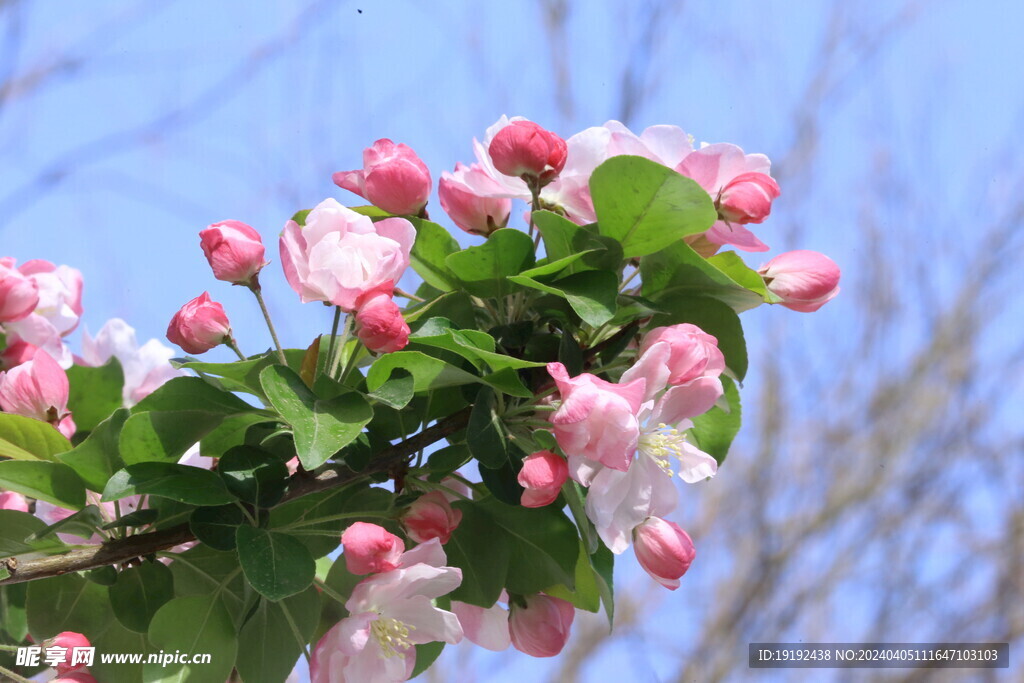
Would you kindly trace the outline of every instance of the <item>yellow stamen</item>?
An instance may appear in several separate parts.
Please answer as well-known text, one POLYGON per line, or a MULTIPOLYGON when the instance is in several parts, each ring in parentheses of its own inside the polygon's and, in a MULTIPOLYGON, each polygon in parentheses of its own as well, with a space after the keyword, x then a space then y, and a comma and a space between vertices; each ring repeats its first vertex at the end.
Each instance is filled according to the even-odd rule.
POLYGON ((415 630, 415 627, 392 618, 382 616, 373 622, 370 627, 371 633, 380 645, 382 657, 389 658, 397 655, 404 657, 405 651, 413 646, 408 639, 411 630, 415 630))

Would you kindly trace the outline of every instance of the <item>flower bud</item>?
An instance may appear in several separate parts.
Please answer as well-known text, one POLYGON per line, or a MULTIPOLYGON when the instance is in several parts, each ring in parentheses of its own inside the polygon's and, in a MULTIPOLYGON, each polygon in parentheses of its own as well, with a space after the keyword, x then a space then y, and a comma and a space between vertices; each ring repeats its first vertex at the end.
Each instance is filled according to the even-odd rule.
POLYGON ((62 675, 84 667, 82 664, 72 666, 70 663, 71 659, 70 655, 74 648, 87 648, 91 647, 91 643, 83 634, 75 632, 66 631, 60 633, 52 638, 44 641, 44 647, 56 647, 65 649, 68 655, 63 662, 57 663, 56 668, 58 675, 62 675))
POLYGON ((0 491, 0 510, 11 510, 23 512, 29 512, 28 501, 20 493, 5 491, 0 491))
POLYGON ((759 269, 769 291, 782 299, 782 305, 793 310, 803 312, 814 312, 839 293, 840 268, 829 257, 817 252, 806 250, 798 250, 780 254, 759 269))
POLYGON ((521 504, 525 507, 542 507, 553 503, 557 498, 562 486, 568 477, 568 467, 565 459, 547 450, 542 450, 534 453, 524 458, 521 469, 518 475, 518 482, 524 489, 521 499, 521 504))
POLYGON ((363 197, 379 208, 396 215, 419 215, 429 199, 432 183, 428 168, 412 149, 402 143, 397 145, 388 139, 380 139, 363 152, 364 169, 333 173, 333 181, 339 186, 363 197))
MULTIPOLYGON (((656 328, 645 335, 640 346, 638 364, 647 362, 645 358, 654 346, 662 343, 668 347, 664 370, 667 371, 667 384, 672 385, 684 384, 700 377, 719 377, 725 368, 725 360, 716 338, 693 324, 683 323, 670 326, 656 328)), ((659 355, 651 353, 652 357, 659 355)))
POLYGON ((167 339, 192 355, 203 353, 223 343, 230 338, 230 324, 222 305, 211 300, 208 292, 204 293, 185 304, 173 317, 167 330, 167 339))
POLYGON ((442 208, 459 228, 469 233, 486 236, 507 225, 511 210, 511 199, 507 197, 498 197, 482 195, 472 188, 477 187, 491 188, 491 192, 501 192, 500 188, 477 163, 467 167, 458 162, 454 174, 444 171, 439 184, 439 197, 442 208))
POLYGON ((575 614, 575 610, 572 604, 564 600, 542 594, 524 597, 525 607, 513 600, 510 604, 509 626, 511 641, 514 647, 522 652, 535 657, 551 657, 560 653, 568 639, 575 614))
POLYGON ((680 586, 679 579, 689 568, 696 554, 694 545, 689 535, 675 523, 656 517, 648 517, 645 521, 635 528, 633 533, 635 554, 643 569, 659 583, 673 591, 680 586))
POLYGON ((98 681, 90 674, 84 671, 73 671, 61 675, 57 678, 50 681, 50 683, 98 683, 98 681))
POLYGON ((48 422, 56 426, 67 416, 67 405, 69 394, 69 383, 66 374, 47 352, 38 349, 32 359, 6 372, 0 373, 0 410, 48 422))
POLYGON ((355 316, 357 336, 369 350, 378 353, 389 353, 400 350, 408 344, 410 330, 403 317, 400 309, 387 292, 375 292, 361 302, 355 316))
POLYGON ((548 184, 561 172, 565 165, 567 156, 567 144, 562 138, 533 122, 525 120, 513 121, 496 133, 490 144, 488 152, 496 169, 503 174, 515 177, 528 177, 536 180, 539 187, 548 184))
POLYGON ((258 232, 247 224, 234 220, 228 220, 210 225, 199 233, 201 240, 201 247, 212 269, 216 279, 234 284, 247 285, 253 283, 255 276, 267 263, 264 259, 265 249, 258 232))
POLYGON ((39 292, 37 283, 18 270, 14 268, 14 259, 7 257, 0 259, 0 324, 20 320, 31 314, 39 304, 39 292))
POLYGON ((349 572, 359 575, 389 571, 399 567, 405 547, 402 540, 379 525, 361 522, 355 522, 344 531, 341 537, 341 541, 344 547, 344 555, 346 566, 349 572))
POLYGON ((443 492, 439 491, 432 491, 420 497, 411 505, 401 521, 409 537, 417 543, 424 543, 432 539, 437 538, 441 544, 448 543, 452 533, 458 526, 462 518, 462 512, 451 507, 443 492))
POLYGON ((718 211, 722 219, 732 223, 762 223, 770 213, 773 200, 780 196, 780 189, 776 181, 767 174, 759 172, 748 172, 736 176, 723 187, 718 202, 718 211))

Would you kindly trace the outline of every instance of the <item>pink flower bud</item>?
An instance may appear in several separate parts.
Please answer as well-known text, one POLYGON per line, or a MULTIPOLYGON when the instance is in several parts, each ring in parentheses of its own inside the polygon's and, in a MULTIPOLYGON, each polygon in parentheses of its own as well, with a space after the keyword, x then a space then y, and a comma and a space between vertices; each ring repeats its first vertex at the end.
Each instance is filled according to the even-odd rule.
POLYGON ((6 372, 0 374, 0 407, 5 411, 48 422, 56 426, 67 414, 67 404, 69 393, 69 383, 66 374, 47 352, 38 349, 32 359, 6 372))
POLYGON ((346 565, 349 572, 359 575, 389 571, 399 567, 405 547, 402 540, 379 525, 361 522, 355 522, 344 531, 341 538, 346 565))
POLYGON ((29 511, 27 500, 21 494, 14 492, 0 491, 0 510, 11 510, 25 512, 29 511))
POLYGON ((168 340, 179 346, 188 353, 195 354, 203 353, 225 342, 230 336, 230 324, 221 304, 211 301, 208 291, 185 304, 172 318, 167 331, 168 340))
POLYGON ((56 669, 59 675, 63 675, 84 667, 82 664, 73 666, 69 663, 71 659, 70 655, 74 648, 87 648, 91 647, 91 643, 83 634, 75 632, 65 631, 44 642, 44 647, 55 647, 64 648, 68 654, 64 662, 60 662, 56 665, 56 669))
POLYGON ((510 604, 509 627, 512 644, 518 650, 534 657, 551 657, 560 653, 568 639, 575 614, 575 610, 572 604, 564 600, 542 594, 538 594, 524 598, 526 606, 522 607, 513 600, 510 604))
POLYGON ((695 548, 690 536, 675 523, 656 517, 650 517, 634 529, 634 547, 636 556, 643 569, 662 585, 671 590, 678 588, 680 584, 679 579, 689 568, 696 554, 695 548))
POLYGON ((780 189, 776 181, 767 174, 758 172, 748 172, 736 176, 723 187, 718 202, 719 215, 726 221, 742 224, 763 222, 770 213, 773 200, 780 196, 780 189))
POLYGON ((533 122, 524 120, 510 122, 496 134, 491 142, 488 150, 494 166, 500 173, 515 177, 527 176, 535 179, 541 187, 552 181, 564 168, 567 156, 567 144, 562 138, 533 122))
POLYGON ((0 260, 0 323, 11 322, 25 318, 34 311, 39 302, 39 292, 37 283, 18 270, 14 268, 14 259, 5 257, 0 260))
MULTIPOLYGON (((643 366, 649 363, 656 362, 663 366, 657 374, 665 376, 664 383, 671 385, 685 384, 700 377, 719 377, 725 368, 724 355, 718 347, 717 339, 694 325, 686 323, 664 327, 658 327, 645 334, 640 346, 637 366, 643 366), (667 351, 660 353, 654 348, 659 345, 667 346, 667 351)), ((648 388, 657 383, 653 374, 649 371, 640 375, 648 378, 648 388)), ((634 378, 632 372, 628 378, 634 378)))
POLYGON ((228 220, 210 225, 199 233, 201 240, 201 247, 213 271, 215 278, 222 281, 245 285, 252 283, 256 275, 267 263, 264 259, 265 249, 258 232, 250 226, 237 220, 228 220))
POLYGON ((73 671, 62 675, 56 679, 52 679, 49 683, 98 683, 98 681, 90 674, 84 671, 73 671))
POLYGON ((417 543, 424 543, 432 539, 437 538, 441 544, 447 543, 462 519, 462 512, 451 507, 443 492, 439 491, 432 491, 420 497, 411 505, 401 521, 409 537, 417 543))
POLYGON ((518 483, 525 488, 521 498, 521 504, 525 507, 540 507, 548 505, 556 500, 563 485, 568 477, 568 467, 565 459, 547 450, 534 452, 523 460, 522 467, 518 475, 518 483))
POLYGON ((410 330, 403 317, 400 309, 388 293, 376 292, 360 303, 356 315, 356 332, 358 337, 370 351, 377 353, 389 353, 400 350, 407 345, 410 330))
POLYGON ((782 299, 782 305, 793 310, 803 312, 814 312, 839 293, 840 268, 829 257, 817 252, 806 250, 798 250, 780 254, 761 267, 758 272, 762 275, 769 290, 782 299))
POLYGON ((17 339, 11 343, 0 354, 0 369, 7 370, 18 366, 32 359, 39 347, 22 340, 17 339))
POLYGON ((507 225, 511 210, 511 199, 507 197, 497 197, 481 195, 474 191, 474 187, 493 187, 492 192, 501 192, 500 188, 477 163, 469 167, 457 162, 454 174, 444 171, 439 184, 439 197, 442 208, 459 228, 469 233, 486 236, 507 225))
POLYGON ((363 197, 379 208, 396 215, 417 215, 421 213, 428 200, 432 184, 428 168, 412 149, 402 143, 397 145, 388 139, 380 139, 363 152, 364 169, 333 173, 333 181, 339 186, 363 197))

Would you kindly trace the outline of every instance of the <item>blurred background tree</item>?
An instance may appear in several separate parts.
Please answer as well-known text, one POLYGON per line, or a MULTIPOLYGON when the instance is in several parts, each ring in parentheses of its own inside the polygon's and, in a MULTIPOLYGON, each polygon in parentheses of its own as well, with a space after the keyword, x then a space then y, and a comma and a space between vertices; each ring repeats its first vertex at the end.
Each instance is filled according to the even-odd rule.
MULTIPOLYGON (((1024 336, 1021 332, 1024 162, 1018 138, 1024 113, 1024 10, 1009 2, 724 2, 543 0, 509 3, 379 1, 229 2, 115 0, 87 3, 0 1, 0 237, 3 255, 73 264, 85 273, 87 326, 95 332, 108 317, 125 317, 144 338, 159 337, 178 305, 214 284, 198 249, 197 230, 221 218, 244 219, 271 238, 293 212, 329 196, 361 204, 329 182, 331 172, 358 166, 360 150, 381 136, 410 144, 435 174, 472 158, 470 141, 502 114, 526 116, 566 136, 614 117, 637 130, 656 123, 679 124, 701 141, 731 141, 770 156, 784 195, 757 234, 777 252, 803 247, 827 252, 844 268, 843 295, 813 316, 766 307, 744 316, 753 369, 744 386, 745 426, 718 478, 687 490, 680 519, 698 544, 698 559, 676 593, 659 588, 628 560, 620 563, 616 630, 610 636, 602 616, 579 614, 573 639, 562 656, 548 661, 468 647, 450 648, 427 677, 437 681, 617 681, 807 680, 800 670, 755 673, 747 668, 747 643, 759 641, 1008 641, 1018 650, 1024 637, 1024 336)), ((303 345, 329 325, 324 309, 299 306, 275 268, 263 284, 289 344, 303 345)), ((905 670, 814 671, 814 680, 977 680, 980 673, 905 670)), ((257 312, 241 291, 220 290, 243 347, 251 354, 265 348, 257 312)))

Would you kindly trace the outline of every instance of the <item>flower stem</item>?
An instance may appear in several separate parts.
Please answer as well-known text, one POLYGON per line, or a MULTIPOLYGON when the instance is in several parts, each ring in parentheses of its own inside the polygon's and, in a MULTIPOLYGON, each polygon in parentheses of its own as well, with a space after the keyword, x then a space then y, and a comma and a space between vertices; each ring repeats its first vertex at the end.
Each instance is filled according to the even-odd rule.
POLYGON ((336 591, 327 585, 326 582, 319 579, 315 579, 315 584, 325 593, 329 596, 343 605, 349 600, 336 591))
POLYGON ((236 341, 233 337, 229 337, 226 343, 236 354, 241 361, 245 361, 248 359, 240 349, 236 341))
POLYGON ((34 683, 31 680, 21 676, 10 670, 4 667, 0 666, 0 675, 5 676, 15 683, 34 683))
POLYGON ((248 287, 254 293, 266 322, 276 349, 279 360, 282 365, 288 365, 275 328, 264 299, 258 281, 248 287))
POLYGON ((352 329, 353 319, 352 315, 347 315, 345 321, 340 341, 337 345, 337 349, 336 353, 331 359, 328 376, 335 379, 339 379, 338 373, 341 359, 344 355, 345 349, 352 329))
POLYGON ((338 329, 340 321, 341 311, 340 307, 336 306, 335 307, 331 331, 331 337, 325 362, 325 369, 329 371, 333 365, 333 360, 336 344, 338 329))

